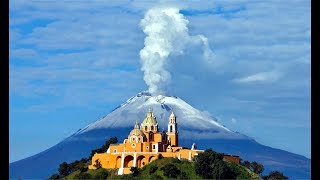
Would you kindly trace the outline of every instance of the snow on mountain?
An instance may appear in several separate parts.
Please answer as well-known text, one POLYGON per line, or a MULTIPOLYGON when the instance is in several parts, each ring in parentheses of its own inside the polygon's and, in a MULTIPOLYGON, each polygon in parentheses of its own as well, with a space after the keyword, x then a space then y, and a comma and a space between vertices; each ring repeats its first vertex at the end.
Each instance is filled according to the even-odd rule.
POLYGON ((76 132, 72 135, 54 146, 36 155, 10 164, 10 178, 44 179, 57 172, 57 169, 62 162, 69 162, 89 156, 92 150, 101 146, 105 141, 114 136, 118 137, 119 142, 123 141, 133 127, 136 120, 141 123, 149 109, 152 109, 156 117, 160 130, 167 130, 167 125, 169 116, 172 110, 177 117, 179 140, 179 145, 189 147, 195 142, 200 150, 210 148, 218 152, 239 155, 243 160, 256 161, 264 165, 266 174, 272 170, 278 170, 284 173, 291 178, 298 179, 310 179, 310 159, 303 156, 265 146, 246 136, 232 131, 220 124, 215 118, 210 116, 208 113, 199 111, 178 97, 165 95, 152 96, 149 92, 141 92, 126 101, 104 117, 92 123, 76 132), (32 170, 37 169, 37 171, 32 170))
POLYGON ((206 113, 200 111, 194 108, 181 99, 177 97, 173 96, 166 96, 162 95, 154 96, 147 92, 142 92, 134 96, 129 99, 124 103, 109 114, 101 119, 89 125, 82 130, 78 132, 79 134, 98 128, 110 128, 125 127, 132 126, 137 119, 140 124, 145 117, 147 112, 151 107, 157 119, 160 129, 162 128, 166 129, 169 116, 172 110, 177 117, 177 119, 179 126, 179 130, 183 129, 187 129, 206 130, 213 133, 214 132, 213 136, 229 138, 245 138, 245 137, 230 130, 225 127, 217 122, 215 118, 211 117, 206 113))

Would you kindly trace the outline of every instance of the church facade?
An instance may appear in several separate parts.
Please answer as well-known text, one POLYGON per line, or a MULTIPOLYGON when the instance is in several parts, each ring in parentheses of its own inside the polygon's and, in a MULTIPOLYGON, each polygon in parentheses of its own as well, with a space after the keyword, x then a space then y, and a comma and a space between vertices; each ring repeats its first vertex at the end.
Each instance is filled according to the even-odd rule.
POLYGON ((168 127, 167 131, 159 131, 159 127, 153 112, 150 109, 146 117, 140 125, 136 122, 128 137, 120 144, 111 144, 107 152, 103 153, 96 153, 92 158, 92 163, 93 164, 89 165, 89 169, 95 169, 94 165, 96 160, 100 161, 102 168, 112 169, 114 168, 119 169, 118 172, 119 175, 126 174, 130 173, 130 167, 136 167, 140 168, 148 164, 158 158, 159 153, 164 157, 171 157, 181 159, 185 159, 190 160, 200 152, 203 152, 203 150, 197 150, 194 144, 191 149, 187 149, 179 146, 178 133, 177 123, 175 114, 172 112, 168 120, 168 127))

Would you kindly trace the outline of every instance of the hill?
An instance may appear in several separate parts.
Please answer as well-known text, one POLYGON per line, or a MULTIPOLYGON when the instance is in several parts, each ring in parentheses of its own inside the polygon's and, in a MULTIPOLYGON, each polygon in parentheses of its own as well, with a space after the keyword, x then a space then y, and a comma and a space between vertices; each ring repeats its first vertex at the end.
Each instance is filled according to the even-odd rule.
MULTIPOLYGON (((83 174, 89 174, 88 179, 95 179, 101 174, 106 174, 107 178, 104 179, 116 179, 120 180, 127 179, 164 179, 162 180, 171 179, 204 179, 199 175, 197 175, 196 170, 195 163, 187 160, 181 160, 174 158, 164 158, 162 159, 158 159, 145 166, 141 169, 137 171, 137 174, 133 175, 134 174, 122 175, 118 176, 116 170, 107 170, 103 169, 93 170, 89 170, 83 174)), ((254 179, 258 180, 260 176, 256 174, 244 167, 231 162, 225 162, 232 171, 232 173, 236 174, 237 179, 254 179)), ((67 180, 73 180, 79 178, 81 173, 79 170, 62 179, 67 180)))

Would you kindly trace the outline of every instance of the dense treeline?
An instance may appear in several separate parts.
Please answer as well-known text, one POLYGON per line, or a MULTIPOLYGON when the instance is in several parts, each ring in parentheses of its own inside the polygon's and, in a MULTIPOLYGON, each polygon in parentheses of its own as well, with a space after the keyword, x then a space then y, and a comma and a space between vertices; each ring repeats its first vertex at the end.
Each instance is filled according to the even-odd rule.
MULTIPOLYGON (((92 156, 96 153, 101 153, 106 152, 111 144, 115 144, 118 143, 117 137, 112 137, 107 141, 99 148, 92 150, 90 156, 87 158, 83 158, 79 161, 77 160, 68 164, 69 163, 65 162, 61 163, 58 169, 59 174, 55 174, 50 177, 49 179, 60 179, 76 171, 80 171, 81 174, 85 177, 87 176, 85 172, 88 170, 88 166, 91 162, 92 156)), ((99 169, 101 166, 100 162, 95 162, 95 166, 99 169)), ((80 177, 76 179, 81 179, 81 177, 80 177)), ((87 178, 84 179, 88 179, 88 176, 87 178)))

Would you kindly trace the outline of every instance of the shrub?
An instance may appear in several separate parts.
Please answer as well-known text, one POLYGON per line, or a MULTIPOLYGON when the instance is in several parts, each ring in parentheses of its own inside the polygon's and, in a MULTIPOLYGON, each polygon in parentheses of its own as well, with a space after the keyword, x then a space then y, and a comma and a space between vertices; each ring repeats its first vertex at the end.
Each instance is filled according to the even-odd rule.
POLYGON ((162 153, 161 155, 160 153, 158 156, 158 159, 162 159, 163 157, 162 153))
POLYGON ((266 180, 280 180, 287 179, 289 178, 282 173, 278 171, 273 171, 268 174, 270 175, 264 176, 263 175, 263 179, 266 180))
POLYGON ((94 174, 93 179, 99 180, 102 179, 106 179, 107 178, 109 174, 108 171, 102 168, 98 170, 95 171, 97 171, 95 175, 94 174))
POLYGON ((174 164, 169 163, 171 164, 167 164, 161 168, 161 169, 166 177, 173 178, 177 178, 178 174, 179 176, 181 172, 174 164))
POLYGON ((177 158, 175 158, 171 161, 174 163, 181 163, 181 161, 177 158))
POLYGON ((139 173, 139 168, 135 167, 131 167, 130 170, 131 172, 134 177, 138 175, 139 173))
POLYGON ((151 166, 149 170, 149 174, 152 174, 157 171, 158 167, 156 166, 151 166))
POLYGON ((58 169, 60 175, 62 176, 66 176, 70 174, 71 170, 71 168, 68 163, 64 162, 62 163, 61 163, 58 169))
POLYGON ((264 169, 263 165, 258 163, 255 161, 253 161, 250 165, 251 169, 252 167, 253 172, 257 174, 261 174, 262 173, 264 169))

